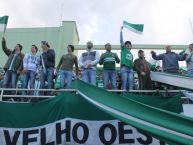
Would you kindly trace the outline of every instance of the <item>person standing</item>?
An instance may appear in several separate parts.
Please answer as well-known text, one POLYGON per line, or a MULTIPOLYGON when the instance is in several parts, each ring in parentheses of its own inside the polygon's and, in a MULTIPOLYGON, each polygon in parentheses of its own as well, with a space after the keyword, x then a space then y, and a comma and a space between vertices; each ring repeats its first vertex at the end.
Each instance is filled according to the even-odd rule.
POLYGON ((138 57, 140 58, 136 59, 135 59, 134 63, 134 67, 137 72, 139 81, 139 89, 142 90, 148 90, 152 89, 152 84, 150 74, 150 70, 149 63, 146 61, 144 52, 143 50, 139 50, 138 53, 138 57))
POLYGON ((193 77, 193 43, 191 44, 189 44, 189 52, 191 53, 187 54, 186 58, 187 68, 187 76, 189 76, 193 77))
POLYGON ((122 90, 128 90, 126 89, 133 90, 133 78, 134 80, 133 74, 134 76, 133 69, 133 56, 131 52, 132 46, 132 45, 131 41, 125 41, 125 42, 124 44, 122 31, 123 29, 123 25, 121 28, 120 35, 121 51, 121 71, 120 69, 121 74, 122 86, 121 85, 122 90))
POLYGON ((189 48, 185 51, 181 52, 180 55, 182 55, 182 56, 186 62, 187 66, 187 71, 186 75, 189 76, 193 77, 193 43, 191 44, 189 44, 189 48))
POLYGON ((111 50, 112 48, 110 43, 109 43, 105 44, 105 46, 106 52, 101 55, 99 62, 100 65, 103 65, 103 74, 104 88, 107 89, 108 89, 108 85, 110 81, 112 88, 112 89, 116 89, 117 88, 116 85, 116 72, 115 67, 116 69, 116 63, 119 63, 120 61, 120 60, 117 55, 116 53, 112 53, 111 50))
MULTIPOLYGON (((28 88, 28 83, 30 88, 30 89, 34 89, 36 75, 38 74, 39 64, 39 56, 37 54, 38 49, 36 45, 32 45, 31 48, 31 52, 26 54, 25 55, 23 61, 23 88, 28 88)), ((34 91, 30 91, 29 95, 34 95, 34 91)), ((26 95, 26 90, 25 93, 26 95)))
MULTIPOLYGON (((5 88, 15 88, 17 87, 17 83, 19 75, 22 73, 23 65, 23 60, 24 54, 21 52, 23 47, 22 46, 21 44, 16 44, 14 50, 11 50, 7 48, 6 41, 4 37, 2 39, 2 48, 4 52, 8 57, 8 59, 5 65, 4 64, 5 75, 4 73, 3 86, 5 88)), ((15 92, 16 91, 12 91, 13 95, 15 92)))
POLYGON ((67 89, 71 88, 73 72, 73 67, 75 64, 75 68, 76 74, 75 78, 78 78, 78 64, 77 55, 76 57, 73 53, 74 51, 74 47, 73 45, 69 45, 67 46, 68 52, 68 53, 63 55, 60 60, 58 65, 56 69, 56 72, 60 71, 60 76, 61 88, 65 88, 67 89))
POLYGON ((179 65, 178 61, 183 61, 184 59, 184 58, 176 53, 171 51, 171 47, 170 45, 166 45, 165 49, 166 51, 166 53, 164 53, 157 55, 156 54, 154 51, 151 51, 152 57, 153 59, 158 60, 162 60, 163 73, 164 72, 178 74, 179 72, 179 65))
MULTIPOLYGON (((41 46, 43 50, 43 52, 40 56, 40 65, 41 69, 40 74, 40 89, 45 89, 45 83, 47 79, 47 87, 48 89, 52 89, 53 87, 54 70, 55 64, 55 53, 54 49, 51 49, 50 46, 47 41, 42 41, 41 44, 41 46)), ((50 91, 48 91, 47 94, 50 95, 50 91)), ((43 95, 43 92, 40 92, 40 95, 43 95)))
POLYGON ((78 63, 82 70, 82 80, 87 83, 94 85, 96 85, 96 67, 99 61, 100 57, 98 51, 94 50, 93 49, 93 43, 90 41, 88 41, 86 47, 87 45, 87 51, 82 53, 80 56, 78 63))

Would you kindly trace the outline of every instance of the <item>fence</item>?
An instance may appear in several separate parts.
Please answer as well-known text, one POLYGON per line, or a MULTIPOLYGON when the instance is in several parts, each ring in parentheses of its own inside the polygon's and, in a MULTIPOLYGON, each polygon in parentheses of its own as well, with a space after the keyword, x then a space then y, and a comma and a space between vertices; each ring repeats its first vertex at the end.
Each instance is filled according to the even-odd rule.
MULTIPOLYGON (((50 98, 55 97, 55 95, 51 95, 47 96, 43 95, 23 95, 25 94, 17 95, 18 94, 12 95, 7 95, 3 93, 6 91, 17 91, 15 92, 24 91, 35 91, 40 92, 38 91, 49 92, 47 91, 52 92, 74 92, 78 93, 78 90, 76 89, 20 89, 16 88, 18 89, 12 88, 0 88, 1 93, 0 94, 0 100, 1 102, 3 98, 15 98, 13 97, 22 98, 38 98, 36 99, 43 98, 50 98)), ((159 94, 160 93, 164 94, 165 97, 167 97, 167 94, 170 93, 183 93, 187 91, 185 90, 127 90, 129 91, 123 90, 108 90, 106 91, 117 93, 124 93, 122 92, 131 93, 155 93, 159 94)), ((190 101, 188 97, 183 96, 182 98, 181 96, 182 100, 186 101, 186 103, 190 103, 190 101)))

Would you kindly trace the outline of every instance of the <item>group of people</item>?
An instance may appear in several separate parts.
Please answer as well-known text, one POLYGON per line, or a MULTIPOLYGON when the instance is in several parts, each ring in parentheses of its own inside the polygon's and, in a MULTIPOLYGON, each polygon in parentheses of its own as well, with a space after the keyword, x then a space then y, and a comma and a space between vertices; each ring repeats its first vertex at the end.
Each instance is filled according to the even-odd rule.
MULTIPOLYGON (((67 45, 67 53, 62 56, 55 70, 55 53, 54 49, 52 49, 47 41, 41 41, 42 54, 38 54, 38 48, 35 44, 31 46, 31 52, 24 55, 22 52, 22 48, 23 48, 21 44, 16 44, 14 50, 7 49, 6 41, 4 37, 2 39, 2 48, 4 52, 8 57, 8 59, 4 67, 5 73, 3 79, 3 88, 16 88, 17 84, 18 76, 22 74, 23 80, 23 88, 27 88, 34 89, 35 79, 39 79, 40 83, 40 89, 45 89, 45 84, 47 81, 47 89, 53 89, 54 75, 59 74, 60 76, 61 88, 71 88, 73 73, 73 68, 75 65, 75 79, 79 79, 79 70, 83 71, 82 72, 82 80, 87 83, 94 85, 96 85, 96 70, 97 64, 103 65, 103 76, 104 88, 107 90, 110 82, 112 89, 117 89, 116 82, 116 64, 120 62, 121 88, 123 90, 133 90, 134 70, 137 72, 139 81, 139 89, 152 89, 150 75, 151 71, 150 68, 149 63, 145 58, 145 54, 143 50, 139 50, 137 59, 133 60, 132 47, 131 41, 123 41, 123 27, 121 27, 120 35, 121 51, 121 57, 120 59, 116 53, 111 52, 112 47, 110 43, 105 44, 106 52, 100 56, 99 52, 93 49, 93 43, 90 41, 86 43, 87 50, 81 54, 79 58, 73 53, 75 49, 73 45, 67 45)), ((184 51, 179 54, 171 51, 171 46, 167 45, 165 48, 167 52, 157 55, 153 50, 151 53, 153 59, 158 60, 162 60, 163 70, 164 72, 173 73, 179 73, 179 66, 178 61, 186 60, 187 64, 188 71, 188 75, 193 76, 193 44, 190 44, 188 50, 184 51)), ((46 95, 43 91, 38 95, 46 95)), ((31 91, 31 95, 34 93, 31 91)))
MULTIPOLYGON (((23 85, 22 87, 27 89, 29 85, 30 89, 34 89, 35 81, 35 79, 39 78, 40 82, 40 88, 44 89, 45 85, 45 81, 47 81, 47 86, 50 90, 51 89, 53 85, 54 72, 55 62, 55 54, 54 49, 51 49, 48 43, 49 42, 43 41, 41 42, 41 46, 43 50, 42 54, 40 55, 37 54, 38 50, 38 48, 36 45, 32 45, 31 48, 31 52, 24 55, 22 52, 22 48, 23 48, 21 44, 16 44, 15 48, 12 50, 8 49, 7 47, 5 38, 3 36, 2 41, 2 48, 4 52, 8 57, 8 59, 4 67, 5 73, 3 79, 3 87, 6 88, 17 88, 17 84, 18 78, 21 74, 22 75, 23 81, 23 85)), ((8 93, 10 94, 14 94, 16 92, 14 91, 9 91, 8 93)), ((31 91, 31 94, 33 94, 33 91, 31 91)))

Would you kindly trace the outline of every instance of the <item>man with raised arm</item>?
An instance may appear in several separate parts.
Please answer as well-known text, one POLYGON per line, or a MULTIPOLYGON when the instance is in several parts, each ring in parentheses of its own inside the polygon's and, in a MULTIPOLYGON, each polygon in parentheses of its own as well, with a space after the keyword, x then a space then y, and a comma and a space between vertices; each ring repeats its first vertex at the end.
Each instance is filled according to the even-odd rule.
POLYGON ((185 50, 179 53, 184 59, 186 61, 187 67, 187 71, 186 75, 189 76, 193 77, 193 43, 191 43, 190 45, 189 43, 188 49, 185 50))
POLYGON ((165 48, 166 52, 158 55, 153 51, 151 51, 152 57, 153 59, 158 60, 162 60, 163 73, 164 72, 178 74, 179 72, 179 65, 178 61, 183 61, 184 59, 183 57, 178 54, 174 52, 172 52, 171 47, 170 45, 166 45, 165 48))
MULTIPOLYGON (((6 88, 15 88, 17 87, 17 83, 19 75, 22 73, 23 65, 23 60, 24 54, 21 52, 23 47, 22 46, 20 43, 16 44, 13 50, 8 49, 7 47, 5 38, 3 36, 2 41, 2 48, 4 52, 8 57, 8 59, 4 67, 5 72, 3 82, 3 87, 6 88)), ((13 93, 15 92, 14 90, 13 93)))
POLYGON ((122 86, 122 90, 128 90, 126 89, 132 90, 133 88, 133 78, 134 80, 133 73, 133 56, 131 52, 132 46, 132 45, 131 41, 125 41, 125 42, 124 44, 122 30, 123 30, 123 26, 122 26, 120 31, 120 35, 121 51, 121 71, 120 69, 121 74, 122 86))

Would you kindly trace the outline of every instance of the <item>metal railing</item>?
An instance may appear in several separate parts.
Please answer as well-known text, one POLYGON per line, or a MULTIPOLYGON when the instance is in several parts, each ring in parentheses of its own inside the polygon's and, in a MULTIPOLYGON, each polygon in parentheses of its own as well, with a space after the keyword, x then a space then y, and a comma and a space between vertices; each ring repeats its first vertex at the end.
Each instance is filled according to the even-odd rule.
POLYGON ((2 101, 2 98, 5 97, 11 98, 11 97, 26 98, 51 98, 56 96, 52 96, 36 95, 28 95, 24 94, 20 95, 12 94, 14 95, 4 95, 4 92, 7 91, 17 91, 15 92, 24 91, 22 92, 27 91, 36 91, 51 92, 75 92, 78 90, 74 89, 28 89, 12 88, 0 88, 1 93, 0 96, 0 101, 2 101))
MULTIPOLYGON (((52 92, 77 92, 77 89, 27 89, 11 88, 0 88, 1 93, 0 96, 0 100, 1 102, 3 97, 11 98, 15 97, 20 98, 49 98, 56 97, 52 95, 52 96, 36 95, 28 95, 24 94, 20 95, 5 95, 4 92, 7 91, 17 91, 15 92, 24 91, 22 92, 27 91, 35 91, 52 92)), ((127 90, 129 91, 125 90, 106 90, 110 92, 121 93, 125 92, 128 93, 182 93, 186 91, 187 90, 127 90)), ((182 99, 187 99, 187 97, 182 97, 182 99)))

